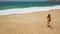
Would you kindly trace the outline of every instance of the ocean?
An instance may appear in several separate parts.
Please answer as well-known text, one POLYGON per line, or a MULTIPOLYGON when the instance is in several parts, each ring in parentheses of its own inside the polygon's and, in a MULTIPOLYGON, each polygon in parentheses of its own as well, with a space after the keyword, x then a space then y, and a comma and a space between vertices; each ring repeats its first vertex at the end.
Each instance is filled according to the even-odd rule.
POLYGON ((18 14, 23 13, 27 13, 30 12, 28 13, 38 11, 43 11, 53 9, 60 9, 60 2, 31 2, 33 1, 27 2, 28 1, 24 2, 23 1, 19 2, 0 2, 0 15, 13 14, 17 14, 18 12, 18 14))
POLYGON ((7 9, 11 8, 9 9, 14 8, 22 8, 33 7, 38 7, 45 6, 49 6, 60 5, 60 2, 0 2, 0 10, 3 9, 7 9))

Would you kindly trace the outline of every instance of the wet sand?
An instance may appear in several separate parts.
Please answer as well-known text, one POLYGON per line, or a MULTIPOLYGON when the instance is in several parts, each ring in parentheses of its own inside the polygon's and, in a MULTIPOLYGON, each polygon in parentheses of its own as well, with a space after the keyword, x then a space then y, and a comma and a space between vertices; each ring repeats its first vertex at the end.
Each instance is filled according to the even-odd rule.
POLYGON ((38 12, 31 13, 25 14, 18 14, 10 15, 0 16, 0 34, 60 34, 60 10, 49 10, 51 11, 38 12), (48 14, 51 14, 51 20, 50 25, 52 26, 53 30, 47 27, 47 20, 48 22, 47 17, 48 14))

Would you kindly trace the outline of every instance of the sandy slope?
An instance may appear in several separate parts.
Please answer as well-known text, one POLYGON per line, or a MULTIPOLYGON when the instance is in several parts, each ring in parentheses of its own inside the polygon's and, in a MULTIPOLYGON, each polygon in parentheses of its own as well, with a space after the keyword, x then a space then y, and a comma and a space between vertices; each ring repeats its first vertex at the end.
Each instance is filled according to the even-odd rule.
POLYGON ((38 12, 27 14, 14 15, 0 16, 0 34, 60 34, 60 10, 50 10, 50 12, 42 12, 38 12), (53 30, 49 29, 47 26, 47 15, 50 13, 51 14, 52 20, 50 23, 50 24, 53 28, 53 30))

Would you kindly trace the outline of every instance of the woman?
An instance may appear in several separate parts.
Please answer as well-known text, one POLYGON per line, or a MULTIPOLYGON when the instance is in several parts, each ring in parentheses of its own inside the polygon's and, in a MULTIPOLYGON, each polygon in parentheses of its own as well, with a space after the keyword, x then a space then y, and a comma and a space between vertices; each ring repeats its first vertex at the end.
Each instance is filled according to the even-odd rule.
POLYGON ((51 20, 51 16, 52 15, 48 14, 47 19, 48 19, 47 24, 48 27, 52 29, 53 29, 50 24, 51 20))

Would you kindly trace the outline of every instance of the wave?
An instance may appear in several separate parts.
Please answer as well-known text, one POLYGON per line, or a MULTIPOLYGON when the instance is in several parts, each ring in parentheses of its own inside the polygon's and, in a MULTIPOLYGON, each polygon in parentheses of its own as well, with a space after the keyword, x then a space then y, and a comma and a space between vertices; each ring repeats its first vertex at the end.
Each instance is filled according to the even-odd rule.
POLYGON ((23 8, 16 8, 12 9, 0 10, 0 15, 5 15, 16 14, 20 14, 29 13, 42 11, 48 11, 54 9, 60 9, 60 5, 55 5, 57 6, 52 6, 40 7, 35 7, 23 8))

